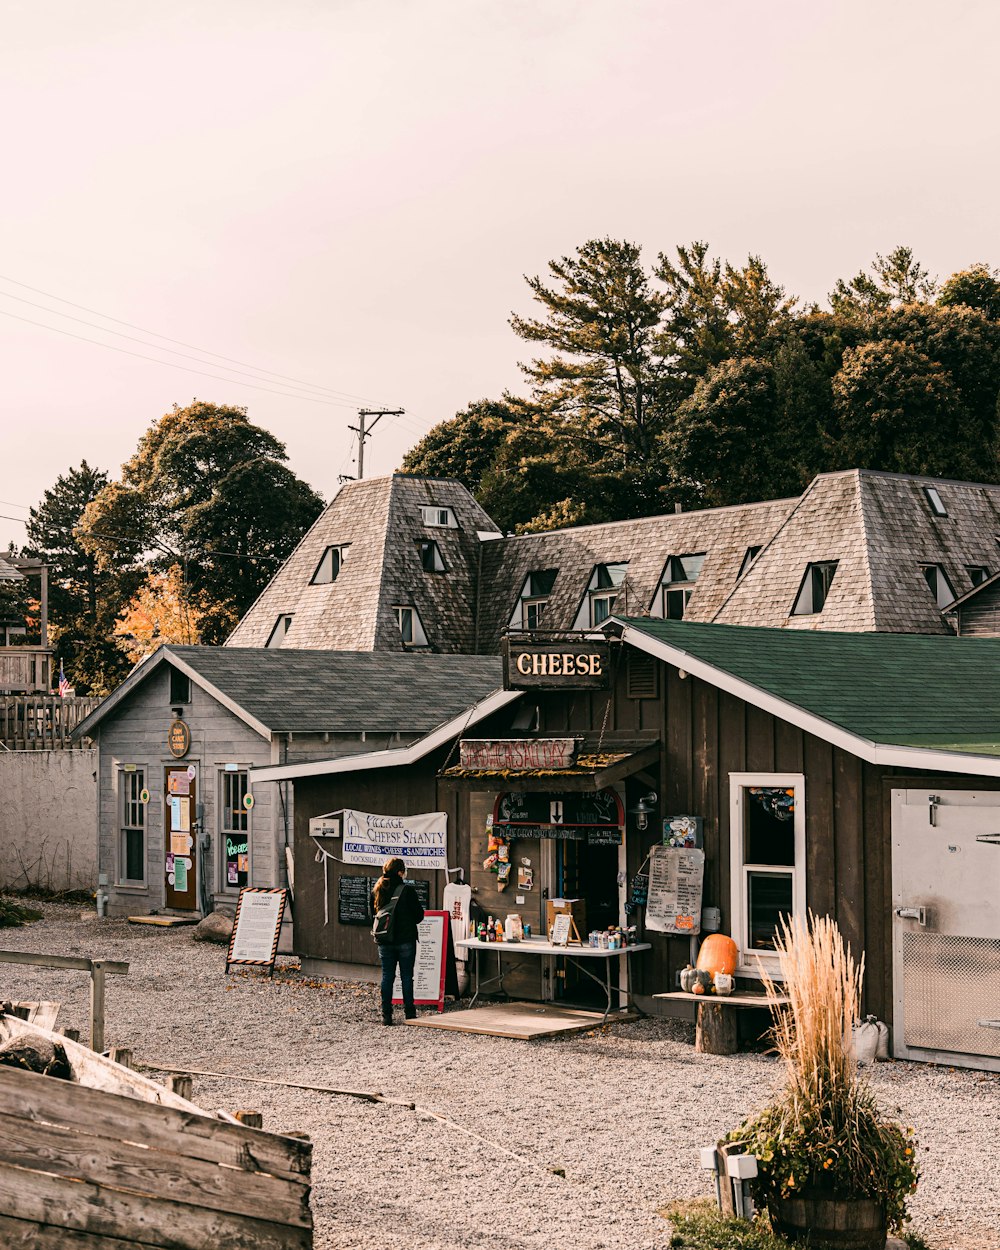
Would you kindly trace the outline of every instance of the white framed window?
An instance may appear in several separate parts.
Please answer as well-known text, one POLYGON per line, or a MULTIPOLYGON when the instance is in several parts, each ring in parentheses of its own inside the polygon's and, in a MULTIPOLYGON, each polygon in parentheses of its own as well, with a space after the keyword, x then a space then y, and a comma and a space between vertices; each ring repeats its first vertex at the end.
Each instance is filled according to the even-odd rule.
POLYGON ((424 647, 429 644, 418 612, 415 607, 407 605, 400 605, 393 608, 404 646, 411 647, 424 647))
POLYGON ((586 591, 573 626, 575 630, 597 627, 612 615, 618 595, 618 589, 625 577, 628 566, 627 562, 599 564, 594 568, 586 591))
POLYGON ((457 528, 457 523, 454 512, 451 508, 430 505, 421 507, 422 523, 427 526, 449 528, 457 528))
POLYGON ((143 769, 126 766, 119 768, 119 799, 121 816, 119 858, 119 884, 144 885, 146 880, 146 853, 145 824, 146 804, 141 800, 145 786, 145 775, 143 769))
POLYGON ((445 572, 446 568, 438 543, 433 540, 422 540, 417 543, 422 568, 424 572, 434 573, 445 572))
POLYGON ((350 544, 327 546, 311 578, 311 584, 329 584, 335 581, 340 573, 350 544))
POLYGON ((266 648, 277 648, 281 646, 290 628, 292 621, 292 614, 283 614, 277 618, 276 622, 266 643, 266 648))
POLYGON ((800 589, 792 609, 792 615, 808 615, 821 613, 838 567, 838 561, 808 563, 800 589))
POLYGON ((662 574, 657 596, 651 608, 651 614, 666 619, 682 619, 696 582, 700 574, 705 557, 705 552, 685 555, 668 557, 662 574))
POLYGON ((220 774, 219 825, 221 889, 227 891, 236 891, 250 884, 249 858, 250 854, 250 814, 244 802, 249 790, 247 769, 227 766, 220 774))
POLYGON ((806 902, 805 783, 804 774, 768 773, 731 773, 730 778, 730 840, 732 935, 739 949, 738 974, 759 978, 761 965, 774 977, 780 971, 774 948, 776 927, 783 916, 805 916, 806 902))
POLYGON ((927 585, 935 599, 938 608, 943 609, 953 602, 956 597, 943 567, 939 564, 926 564, 920 566, 927 585))
POLYGON ((510 629, 534 631, 542 627, 545 610, 558 570, 550 569, 529 572, 525 580, 520 595, 515 604, 509 624, 510 629))

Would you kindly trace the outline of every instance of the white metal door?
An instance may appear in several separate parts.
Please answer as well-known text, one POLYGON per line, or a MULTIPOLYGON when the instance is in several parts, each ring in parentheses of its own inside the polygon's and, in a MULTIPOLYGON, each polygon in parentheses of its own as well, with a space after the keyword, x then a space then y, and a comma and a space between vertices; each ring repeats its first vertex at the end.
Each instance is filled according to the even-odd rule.
POLYGON ((894 1012, 893 1052, 897 1057, 950 1062, 955 1065, 1000 1070, 1000 792, 896 790, 892 791, 892 856, 894 1012))

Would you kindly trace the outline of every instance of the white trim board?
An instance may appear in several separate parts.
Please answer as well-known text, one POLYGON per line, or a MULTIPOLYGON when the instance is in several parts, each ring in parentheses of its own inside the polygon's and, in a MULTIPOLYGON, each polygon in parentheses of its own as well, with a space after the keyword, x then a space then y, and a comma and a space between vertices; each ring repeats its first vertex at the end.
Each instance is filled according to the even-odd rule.
POLYGON ((459 715, 444 723, 428 734, 406 747, 321 760, 251 769, 250 776, 253 783, 368 770, 381 767, 398 767, 415 763, 468 728, 521 697, 523 691, 497 690, 459 715))
POLYGON ((621 627, 623 641, 640 650, 772 714, 870 763, 985 776, 1000 776, 1000 758, 973 754, 878 743, 868 740, 714 665, 625 623, 614 616, 609 622, 621 627))

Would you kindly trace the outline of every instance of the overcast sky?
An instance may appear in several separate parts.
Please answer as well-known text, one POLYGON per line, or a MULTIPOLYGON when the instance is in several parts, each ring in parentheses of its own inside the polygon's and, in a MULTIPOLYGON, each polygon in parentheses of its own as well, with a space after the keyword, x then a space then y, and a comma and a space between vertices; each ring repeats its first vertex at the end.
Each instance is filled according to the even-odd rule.
MULTIPOLYGON (((823 3, 771 0, 221 0, 151 4, 129 0, 7 0, 0 12, 0 144, 2 176, 0 513, 16 517, 80 459, 116 471, 153 418, 194 398, 247 405, 251 418, 287 442, 292 468, 329 499, 340 473, 353 472, 348 424, 360 402, 405 407, 406 418, 382 421, 366 452, 366 476, 391 471, 419 435, 469 402, 517 386, 524 348, 506 325, 510 311, 531 309, 522 278, 590 237, 609 235, 642 243, 648 260, 674 244, 701 237, 732 261, 758 252, 788 289, 812 300, 900 241, 940 276, 979 260, 1000 264, 996 73, 1000 7, 990 0, 823 3), (54 297, 193 346, 196 351, 107 320, 54 297), (295 390, 290 378, 327 391, 295 390), (150 346, 198 355, 195 362, 150 346)), ((23 526, 0 519, 0 546, 23 541, 23 526)))

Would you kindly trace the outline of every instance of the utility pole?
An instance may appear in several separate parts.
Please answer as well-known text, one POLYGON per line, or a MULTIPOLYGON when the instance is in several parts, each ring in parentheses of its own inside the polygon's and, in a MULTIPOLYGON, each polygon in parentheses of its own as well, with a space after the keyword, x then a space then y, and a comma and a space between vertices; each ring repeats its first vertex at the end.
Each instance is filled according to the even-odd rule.
POLYGON ((349 429, 353 431, 358 437, 357 472, 357 480, 361 480, 363 476, 365 443, 378 421, 382 416, 403 416, 406 410, 368 409, 360 409, 358 412, 359 422, 357 426, 349 425, 349 429), (375 418, 366 427, 366 419, 375 418))

